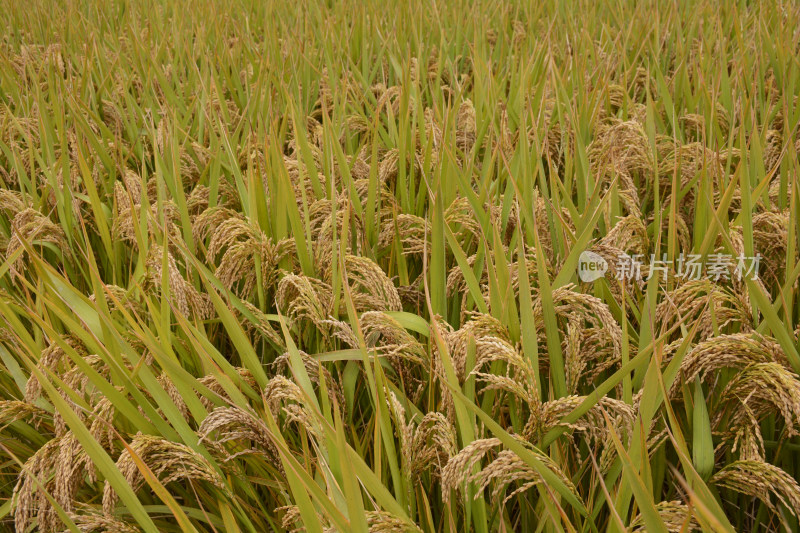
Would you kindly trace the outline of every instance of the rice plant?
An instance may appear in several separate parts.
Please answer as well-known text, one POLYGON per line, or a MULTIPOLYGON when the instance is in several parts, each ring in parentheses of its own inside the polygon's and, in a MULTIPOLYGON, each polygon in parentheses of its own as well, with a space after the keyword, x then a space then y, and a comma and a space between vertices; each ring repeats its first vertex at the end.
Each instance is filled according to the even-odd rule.
POLYGON ((0 529, 23 532, 553 532, 800 531, 800 290, 799 223, 800 163, 800 8, 793 2, 548 1, 497 5, 489 2, 247 2, 11 0, 0 15, 0 529))

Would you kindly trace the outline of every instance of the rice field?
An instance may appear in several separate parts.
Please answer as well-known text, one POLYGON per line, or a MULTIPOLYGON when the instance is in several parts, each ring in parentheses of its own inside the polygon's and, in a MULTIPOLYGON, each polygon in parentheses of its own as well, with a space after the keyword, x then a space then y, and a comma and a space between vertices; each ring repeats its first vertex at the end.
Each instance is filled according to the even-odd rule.
POLYGON ((548 1, 497 5, 486 1, 322 2, 144 0, 10 1, 0 11, 0 530, 23 532, 311 532, 800 532, 800 277, 798 197, 800 190, 800 8, 794 2, 548 1))

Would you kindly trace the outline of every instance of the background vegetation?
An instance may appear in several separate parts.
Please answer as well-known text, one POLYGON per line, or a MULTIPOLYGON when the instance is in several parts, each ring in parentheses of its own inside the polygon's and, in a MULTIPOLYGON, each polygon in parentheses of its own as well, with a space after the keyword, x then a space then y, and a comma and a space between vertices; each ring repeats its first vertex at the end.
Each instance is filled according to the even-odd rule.
POLYGON ((800 357, 798 353, 798 118, 800 11, 793 2, 541 2, 502 6, 492 2, 192 2, 176 0, 56 2, 7 2, 0 13, 0 524, 8 531, 429 531, 798 531, 800 434, 800 357), (673 270, 641 282, 616 280, 622 252, 677 261, 681 254, 752 256, 761 253, 760 279, 686 280, 673 270), (576 278, 578 255, 588 248, 608 260, 610 273, 591 285, 576 278))

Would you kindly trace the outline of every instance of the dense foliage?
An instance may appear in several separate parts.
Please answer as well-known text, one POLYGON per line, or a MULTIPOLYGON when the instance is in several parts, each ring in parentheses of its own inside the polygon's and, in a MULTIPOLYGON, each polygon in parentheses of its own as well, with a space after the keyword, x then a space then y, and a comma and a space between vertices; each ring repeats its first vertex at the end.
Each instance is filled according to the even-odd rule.
POLYGON ((247 2, 11 0, 0 11, 0 527, 10 531, 450 532, 537 531, 799 531, 800 387, 798 257, 800 10, 793 2, 551 1, 504 5, 487 2, 247 2), (608 271, 591 281, 577 274, 588 256, 608 271), (689 257, 705 266, 695 276, 685 275, 689 257), (743 272, 738 261, 756 257, 760 268, 743 272))

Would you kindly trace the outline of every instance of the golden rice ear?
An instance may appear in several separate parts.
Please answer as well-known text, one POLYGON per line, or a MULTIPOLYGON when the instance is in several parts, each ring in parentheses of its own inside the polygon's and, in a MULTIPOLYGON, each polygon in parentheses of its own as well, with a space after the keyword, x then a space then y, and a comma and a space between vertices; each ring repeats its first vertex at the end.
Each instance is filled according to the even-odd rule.
POLYGON ((772 464, 756 460, 741 460, 729 464, 723 468, 711 478, 710 482, 721 488, 726 488, 761 500, 778 518, 789 531, 790 527, 778 506, 778 502, 788 509, 792 516, 797 517, 796 513, 800 506, 800 486, 794 478, 782 469, 772 464), (779 500, 774 502, 773 497, 779 500))
MULTIPOLYGON (((378 170, 378 180, 382 188, 390 192, 394 188, 400 164, 400 152, 396 147, 383 151, 378 170)), ((411 155, 407 156, 406 165, 409 168, 413 168, 414 173, 421 173, 425 172, 424 161, 424 155, 417 150, 411 155)), ((397 200, 393 193, 386 198, 391 204, 396 204, 397 200)), ((431 154, 431 158, 436 159, 438 156, 435 152, 431 154)))
POLYGON ((414 427, 413 423, 406 421, 406 413, 394 392, 390 393, 388 402, 391 414, 394 419, 395 433, 399 442, 399 449, 401 461, 404 471, 410 469, 412 452, 412 444, 414 432, 414 427))
POLYGON ((178 411, 187 421, 191 419, 189 409, 181 393, 178 389, 170 376, 165 372, 163 372, 158 376, 157 381, 161 386, 178 409, 178 411))
MULTIPOLYGON (((223 385, 215 375, 207 375, 198 379, 199 383, 209 389, 215 397, 223 403, 230 405, 232 402, 223 385)), ((248 386, 253 389, 257 388, 257 384, 250 371, 245 368, 237 367, 235 369, 244 385, 248 386)), ((214 409, 216 404, 213 398, 202 395, 201 402, 206 410, 210 411, 214 409)))
MULTIPOLYGON (((494 500, 504 504, 515 495, 525 491, 542 482, 541 476, 511 450, 503 450, 498 453, 495 459, 482 469, 474 471, 473 467, 479 464, 485 455, 503 443, 497 438, 475 440, 465 447, 448 462, 442 473, 442 494, 444 502, 449 502, 453 491, 469 483, 477 483, 476 499, 489 484, 495 484, 491 494, 494 500), (521 484, 509 493, 507 487, 516 482, 521 484)), ((578 498, 575 487, 554 461, 548 456, 531 447, 527 441, 520 440, 545 466, 558 476, 568 489, 578 498)))
MULTIPOLYGON (((110 100, 105 98, 101 100, 99 110, 102 121, 116 134, 120 135, 125 125, 122 113, 116 104, 110 100)), ((127 112, 127 109, 122 110, 127 112)))
MULTIPOLYGON (((108 396, 100 396, 96 401, 92 413, 89 428, 90 433, 95 440, 105 449, 109 451, 113 450, 114 443, 117 438, 117 432, 114 426, 114 418, 116 411, 116 407, 108 396)), ((94 467, 87 468, 90 480, 94 480, 95 472, 94 467)), ((123 387, 116 387, 121 394, 125 392, 123 387)), ((149 420, 147 415, 142 416, 149 420)))
MULTIPOLYGON (((191 282, 187 281, 179 269, 177 261, 171 252, 167 251, 167 277, 171 301, 181 314, 188 316, 196 316, 202 318, 210 316, 213 308, 209 296, 198 291, 191 282)), ((150 248, 146 264, 147 271, 146 276, 146 288, 160 294, 162 281, 163 248, 153 243, 150 248)))
MULTIPOLYGON (((500 501, 500 496, 504 496, 502 500, 502 506, 516 495, 526 491, 542 482, 541 476, 524 462, 517 454, 510 450, 502 450, 495 459, 469 481, 476 483, 479 492, 485 489, 494 482, 495 486, 492 492, 492 498, 496 501, 500 501), (518 487, 510 492, 508 492, 507 486, 515 482, 520 483, 518 487)), ((534 451, 543 464, 558 476, 577 498, 575 487, 554 461, 545 455, 534 451)))
MULTIPOLYGON (((596 297, 574 291, 574 285, 569 284, 553 291, 552 297, 557 316, 563 317, 567 325, 580 323, 585 325, 574 331, 571 338, 567 330, 564 337, 573 354, 582 360, 573 362, 573 367, 578 373, 573 382, 583 378, 590 382, 603 372, 621 362, 621 353, 622 331, 606 304, 596 297)), ((542 336, 545 331, 541 296, 537 294, 534 301, 533 314, 537 330, 542 336)), ((545 345, 543 337, 540 342, 545 345)))
MULTIPOLYGON (((723 368, 744 368, 751 364, 770 363, 777 363, 789 372, 791 366, 780 346, 774 339, 755 333, 740 333, 728 335, 721 335, 700 343, 693 348, 685 357, 679 371, 683 383, 690 383, 699 376, 704 383, 711 376, 716 375, 716 371, 723 368)), ((680 387, 680 383, 677 379, 668 393, 671 398, 677 397, 680 387)))
MULTIPOLYGON (((195 241, 203 241, 210 235, 216 232, 219 227, 225 222, 231 219, 237 219, 244 222, 245 218, 241 213, 232 209, 222 206, 215 206, 205 210, 195 218, 192 227, 192 234, 195 241)), ((216 258, 211 258, 212 261, 216 258)))
POLYGON ((200 178, 202 170, 193 156, 182 147, 179 148, 180 174, 185 183, 192 185, 196 185, 200 178))
MULTIPOLYGON (((236 215, 220 221, 214 227, 208 247, 208 255, 211 260, 216 259, 219 254, 225 249, 240 241, 249 242, 257 241, 260 239, 259 230, 242 215, 236 215)), ((209 221, 203 220, 203 225, 207 224, 213 220, 220 218, 220 215, 209 215, 209 221)))
POLYGON ((55 500, 65 511, 70 512, 74 509, 75 498, 85 479, 90 483, 96 482, 96 470, 93 462, 75 435, 69 432, 60 440, 58 465, 55 471, 55 489, 52 494, 55 500))
MULTIPOLYGON (((358 114, 346 116, 343 127, 343 134, 350 133, 357 133, 364 136, 365 140, 370 138, 368 134, 369 134, 371 128, 371 124, 365 116, 358 114)), ((357 171, 355 168, 350 171, 353 172, 354 177, 364 177, 363 167, 359 165, 357 171)))
POLYGON ((443 467, 457 452, 457 440, 455 426, 441 413, 433 412, 425 415, 416 427, 411 445, 410 472, 419 474, 424 471, 429 471, 435 475, 440 475, 443 467))
MULTIPOLYGON (((281 521, 281 527, 289 533, 304 533, 306 530, 303 524, 303 519, 299 507, 295 505, 288 505, 273 509, 277 513, 284 512, 281 521)), ((323 527, 324 532, 334 531, 328 519, 324 514, 320 513, 315 510, 316 518, 323 527)))
MULTIPOLYGON (((516 297, 519 297, 519 292, 520 276, 527 275, 529 285, 533 291, 537 290, 538 277, 537 268, 536 251, 534 247, 525 246, 525 259, 527 270, 524 274, 521 268, 521 260, 519 256, 515 257, 515 261, 509 265, 510 269, 510 281, 516 297)), ((546 267, 549 275, 553 278, 557 275, 559 264, 551 258, 546 260, 546 267)), ((485 288, 484 295, 487 305, 490 305, 488 291, 488 273, 485 268, 483 277, 479 280, 482 290, 485 288)), ((475 256, 470 258, 470 264, 474 264, 475 256)), ((466 284, 464 283, 464 291, 466 291, 466 284)))
MULTIPOLYGON (((63 229, 58 225, 52 222, 49 218, 30 208, 26 208, 15 215, 11 223, 11 235, 5 250, 5 256, 8 257, 24 247, 23 242, 31 244, 42 243, 50 243, 60 250, 65 260, 70 258, 68 244, 63 229)), ((25 258, 29 252, 26 250, 10 265, 9 272, 13 278, 20 275, 25 263, 25 258)))
POLYGON ((352 348, 359 348, 359 341, 355 334, 351 325, 344 321, 330 318, 323 323, 328 326, 330 329, 332 337, 336 338, 343 342, 346 345, 352 348))
POLYGON ((382 311, 367 311, 360 316, 360 323, 367 346, 378 348, 386 355, 399 357, 409 362, 420 363, 427 359, 426 348, 395 319, 382 311))
MULTIPOLYGON (((662 243, 668 239, 668 233, 671 220, 674 224, 675 233, 678 249, 688 251, 692 249, 692 236, 690 228, 690 224, 687 220, 685 213, 677 209, 670 221, 670 217, 661 217, 661 221, 662 243)), ((655 216, 648 216, 646 219, 646 225, 650 225, 654 223, 655 216)))
MULTIPOLYGON (((566 153, 575 153, 575 135, 569 119, 563 116, 556 118, 553 113, 557 101, 551 96, 546 96, 544 103, 544 135, 540 133, 540 129, 535 125, 530 127, 527 133, 528 142, 535 144, 536 141, 540 142, 544 160, 549 168, 556 172, 560 172, 563 167, 566 153)), ((548 85, 545 91, 550 94, 552 90, 548 85)))
POLYGON ((442 477, 441 481, 443 502, 448 503, 451 501, 453 491, 467 483, 469 478, 472 474, 473 467, 479 464, 485 455, 498 446, 503 444, 498 438, 489 438, 487 439, 477 439, 463 448, 453 457, 448 462, 442 472, 442 477))
MULTIPOLYGON (((469 342, 484 338, 487 342, 484 350, 480 356, 476 355, 475 367, 479 367, 485 360, 489 360, 496 349, 513 351, 507 330, 497 319, 489 315, 475 312, 469 315, 469 320, 465 322, 459 330, 453 331, 449 325, 440 320, 436 320, 440 331, 452 359, 457 378, 462 382, 474 368, 467 369, 466 365, 469 342)), ((438 347, 434 346, 434 364, 437 375, 444 377, 444 372, 438 351, 438 347)))
POLYGON ((424 121, 428 138, 432 143, 433 153, 436 154, 435 159, 438 160, 438 155, 441 149, 443 141, 443 131, 434 114, 434 110, 429 107, 424 110, 424 121))
POLYGON ((284 513, 281 519, 281 527, 290 533, 298 533, 304 530, 302 523, 302 517, 298 506, 294 505, 288 505, 290 506, 285 506, 274 509, 274 513, 280 513, 282 510, 284 513))
MULTIPOLYGON (((72 362, 63 349, 58 343, 52 342, 42 352, 37 363, 37 368, 46 375, 49 372, 53 372, 60 376, 66 374, 73 366, 72 362)), ((31 404, 35 403, 41 395, 41 385, 37 378, 32 374, 29 378, 26 385, 25 396, 25 401, 31 404)), ((81 356, 86 357, 88 353, 82 343, 76 338, 68 334, 61 339, 81 356)))
MULTIPOLYGON (((463 237, 471 236, 474 237, 479 237, 481 233, 480 225, 476 219, 469 201, 466 197, 460 196, 454 200, 444 211, 445 222, 452 228, 454 228, 454 234, 463 237)), ((491 213, 491 206, 487 206, 487 210, 491 213)), ((466 238, 460 238, 459 241, 464 242, 466 238)))
MULTIPOLYGON (((663 501, 656 504, 656 509, 661 520, 666 529, 670 533, 687 533, 695 531, 702 531, 701 527, 687 505, 680 501, 663 501)), ((647 529, 642 515, 638 514, 631 523, 629 528, 632 533, 646 533, 647 529)))
POLYGON ((165 116, 163 111, 156 127, 154 142, 154 147, 157 153, 164 153, 169 141, 171 126, 171 122, 169 118, 165 116))
POLYGON ((604 180, 610 184, 614 177, 618 179, 619 189, 626 192, 634 201, 635 205, 641 206, 637 187, 633 179, 634 173, 641 173, 643 177, 651 177, 655 166, 647 135, 642 124, 635 121, 622 122, 613 120, 609 123, 598 126, 594 139, 587 149, 590 164, 594 172, 604 180))
POLYGON ((2 400, 0 403, 0 425, 8 425, 19 420, 27 420, 35 427, 40 428, 45 421, 52 420, 52 415, 43 409, 35 405, 25 401, 15 400, 2 400))
POLYGON ((122 177, 124 184, 116 182, 114 187, 115 209, 112 226, 112 235, 138 249, 137 228, 140 224, 141 210, 145 209, 147 213, 147 227, 146 234, 141 238, 149 238, 155 235, 168 235, 170 240, 182 240, 182 234, 177 224, 180 220, 180 214, 176 205, 170 200, 162 202, 161 212, 155 199, 157 182, 153 178, 143 187, 142 178, 132 171, 126 170, 122 177), (142 191, 146 187, 147 204, 142 204, 142 191))
POLYGON ((697 326, 697 339, 703 341, 714 335, 714 320, 718 330, 725 331, 728 326, 739 325, 744 332, 752 328, 752 316, 748 306, 738 295, 708 279, 684 281, 667 293, 667 297, 656 307, 656 322, 665 331, 681 319, 687 328, 697 326))
POLYGON ((210 189, 204 185, 197 185, 192 191, 186 200, 187 209, 192 220, 209 208, 210 189))
MULTIPOLYGON (((333 374, 318 361, 304 352, 300 351, 304 366, 311 382, 319 388, 323 379, 329 396, 334 399, 339 406, 340 412, 344 416, 346 409, 345 397, 340 383, 334 378, 333 374)), ((285 353, 274 361, 273 366, 277 372, 286 373, 289 368, 289 354, 285 353)))
POLYGON ((422 529, 405 519, 393 515, 385 511, 380 510, 376 511, 366 511, 366 519, 369 530, 369 533, 422 533, 422 529))
POLYGON ((533 389, 514 376, 510 375, 502 375, 473 371, 472 374, 476 376, 477 381, 484 385, 480 392, 482 394, 489 391, 503 391, 512 395, 518 399, 525 405, 531 407, 537 405, 538 399, 535 395, 533 389))
POLYGON ((586 397, 582 396, 568 396, 542 403, 536 408, 531 410, 530 417, 522 433, 531 441, 537 441, 554 428, 563 427, 583 434, 596 444, 606 444, 609 437, 605 414, 611 419, 614 430, 622 440, 626 440, 631 434, 636 414, 635 407, 614 398, 604 397, 584 415, 573 423, 567 424, 562 422, 563 418, 583 402, 586 397))
POLYGON ((292 423, 296 423, 303 427, 309 434, 319 439, 323 434, 323 430, 315 416, 305 408, 307 400, 303 391, 295 382, 281 375, 271 378, 262 392, 262 398, 266 407, 272 412, 273 416, 277 419, 282 412, 285 417, 285 427, 292 423))
MULTIPOLYGON (((205 481, 220 491, 228 492, 224 480, 204 456, 185 445, 154 436, 141 434, 135 436, 119 456, 116 465, 130 487, 136 492, 144 484, 145 480, 136 461, 142 461, 164 485, 179 480, 205 481)), ((117 495, 110 483, 106 481, 103 496, 103 512, 112 515, 116 506, 117 495)))
POLYGON ((392 282, 381 268, 369 258, 349 255, 343 260, 348 284, 353 292, 352 297, 357 310, 362 311, 372 310, 383 311, 402 311, 402 303, 396 288, 392 282))
MULTIPOLYGON (((110 444, 114 441, 113 426, 113 419, 115 408, 111 401, 94 386, 86 373, 78 366, 72 366, 60 376, 64 386, 59 391, 64 400, 81 420, 86 422, 90 427, 90 432, 99 443, 106 445, 110 450, 110 444), (91 412, 76 404, 67 391, 67 389, 85 401, 91 412)), ((110 368, 104 360, 97 355, 83 356, 84 362, 95 372, 106 379, 110 376, 110 368)), ((53 414, 55 434, 63 435, 68 433, 67 425, 61 413, 57 411, 53 414)), ((130 371, 130 366, 126 366, 130 371)))
MULTIPOLYGON (((309 209, 309 225, 313 250, 313 258, 315 266, 320 275, 323 279, 330 280, 332 266, 334 235, 339 239, 339 244, 344 246, 345 253, 360 255, 364 248, 366 240, 363 218, 357 214, 351 203, 349 195, 340 193, 334 200, 322 199, 314 201, 309 209), (348 235, 347 240, 340 240, 344 234, 348 235)), ((365 185, 362 183, 356 183, 357 194, 359 188, 365 185)))
POLYGON ((467 99, 460 104, 457 116, 456 125, 456 146, 465 153, 469 153, 474 145, 477 132, 476 117, 475 109, 471 100, 467 99))
MULTIPOLYGON (((532 406, 537 405, 536 393, 536 372, 520 354, 510 341, 508 332, 496 318, 479 313, 469 313, 468 319, 459 330, 453 331, 440 328, 440 332, 452 360, 458 381, 462 383, 471 375, 476 376, 478 381, 484 384, 482 391, 495 390, 503 390, 520 397, 524 404, 532 406), (503 361, 507 366, 507 375, 503 376, 480 372, 481 368, 495 361, 503 361), (474 360, 471 367, 467 367, 468 355, 471 345, 474 349, 474 360)), ((433 346, 433 368, 437 380, 445 379, 444 368, 437 346, 433 346)), ((454 413, 452 395, 443 387, 442 392, 442 408, 450 419, 454 413)))
POLYGON ((215 450, 223 456, 225 463, 245 454, 257 454, 265 457, 269 464, 279 472, 283 473, 282 463, 272 434, 264 422, 249 409, 245 409, 238 407, 217 407, 203 421, 198 429, 201 443, 207 442, 215 447, 215 450), (234 441, 249 441, 252 447, 243 449, 232 454, 222 445, 234 441))
POLYGON ((511 131, 506 103, 501 101, 497 105, 497 112, 499 116, 499 122, 498 129, 493 149, 502 152, 509 161, 515 152, 519 135, 519 131, 511 131))
MULTIPOLYGON (((463 270, 457 264, 450 269, 448 273, 446 285, 447 295, 452 296, 458 294, 462 294, 462 301, 468 292, 468 287, 465 279, 463 270)), ((471 254, 467 259, 467 263, 470 267, 474 267, 475 262, 477 259, 477 254, 471 254)), ((482 286, 486 285, 488 274, 485 268, 478 283, 482 286)), ((464 317, 462 317, 462 322, 464 321, 464 317)), ((515 274, 516 272, 511 273, 515 274)))
POLYGON ((231 307, 230 309, 239 319, 246 331, 254 342, 257 338, 256 333, 258 333, 280 350, 285 349, 285 338, 272 326, 273 322, 268 315, 246 300, 240 301, 254 319, 247 317, 237 309, 231 307))
MULTIPOLYGON (((244 299, 251 298, 260 281, 263 288, 268 291, 274 284, 278 276, 278 263, 294 249, 294 239, 285 239, 276 244, 259 230, 255 230, 247 238, 228 243, 225 251, 215 271, 217 278, 229 289, 233 290, 244 299), (258 279, 257 266, 261 269, 261 280, 258 279)), ((212 237, 212 244, 217 245, 221 244, 212 237)))
POLYGON ((15 56, 14 63, 18 69, 18 73, 22 79, 28 79, 27 69, 32 68, 34 72, 38 72, 42 67, 46 72, 47 68, 53 68, 62 78, 72 71, 72 64, 63 56, 61 44, 54 44, 44 45, 36 44, 34 45, 22 45, 20 48, 20 54, 15 56))
POLYGON ((706 124, 705 117, 699 114, 689 113, 680 117, 679 121, 685 134, 692 140, 697 141, 701 141, 705 133, 706 124))
POLYGON ((322 331, 327 333, 328 329, 326 322, 332 314, 333 297, 331 286, 323 281, 301 275, 288 274, 280 280, 276 294, 276 304, 281 309, 293 320, 307 319, 322 331))
POLYGON ((783 155, 783 135, 781 131, 773 129, 769 129, 766 134, 763 158, 764 158, 764 168, 768 173, 780 165, 783 155))
MULTIPOLYGON (((681 189, 687 188, 690 183, 701 171, 705 172, 713 187, 714 203, 716 206, 722 194, 720 183, 725 173, 725 163, 726 153, 714 151, 699 142, 693 142, 686 144, 677 143, 672 139, 662 137, 658 148, 659 154, 658 159, 659 163, 657 171, 659 178, 658 186, 662 189, 663 199, 663 205, 667 205, 671 200, 673 175, 678 171, 681 189)), ((686 212, 689 221, 694 218, 695 192, 691 187, 680 200, 679 206, 686 212)))
MULTIPOLYGON (((137 300, 133 299, 133 295, 131 291, 119 286, 110 284, 103 284, 102 288, 104 292, 104 296, 109 306, 111 311, 123 311, 135 315, 143 315, 145 311, 144 306, 137 300)), ((97 294, 91 294, 88 299, 93 302, 97 302, 97 294)))
MULTIPOLYGON (((387 359, 399 378, 402 387, 408 398, 414 401, 418 400, 425 386, 424 371, 420 371, 421 365, 428 360, 427 352, 424 346, 418 341, 392 317, 381 311, 369 311, 362 314, 360 322, 366 345, 387 359)), ((349 344, 354 347, 359 346, 356 342, 349 344)))
POLYGON ((52 494, 55 489, 54 473, 57 468, 62 437, 57 437, 43 444, 25 463, 19 476, 12 495, 12 507, 14 511, 15 531, 26 531, 35 519, 39 530, 48 532, 55 531, 60 523, 55 510, 45 495, 44 490, 52 494), (40 488, 39 483, 43 484, 40 488))
POLYGON ((475 363, 472 369, 465 369, 469 375, 473 375, 485 386, 480 390, 480 394, 493 390, 503 390, 517 397, 525 407, 531 410, 538 409, 540 402, 537 392, 538 370, 532 367, 530 361, 519 352, 516 347, 506 340, 498 337, 487 335, 481 335, 471 339, 467 338, 467 342, 474 342, 475 352, 475 363), (502 375, 491 372, 480 372, 481 368, 492 364, 497 361, 502 362, 506 368, 506 374, 502 375))
POLYGON ((388 112, 390 109, 395 116, 399 113, 400 97, 402 94, 402 87, 396 85, 391 87, 379 86, 374 87, 381 93, 378 98, 375 113, 378 114, 382 113, 384 109, 388 112))
POLYGON ((9 220, 13 220, 16 216, 18 214, 30 207, 26 201, 27 197, 20 192, 9 189, 0 188, 0 210, 9 220))
POLYGON ((640 216, 630 215, 618 219, 616 223, 600 241, 599 245, 614 248, 626 252, 637 254, 646 254, 649 250, 649 238, 647 234, 647 229, 644 222, 640 216))
POLYGON ((612 83, 606 86, 605 91, 606 101, 609 108, 601 107, 599 110, 599 118, 602 120, 614 116, 619 110, 621 108, 629 102, 629 99, 626 88, 618 84, 612 83))
POLYGON ((798 376, 777 362, 750 363, 732 378, 721 394, 719 407, 714 422, 717 426, 725 418, 732 427, 740 427, 749 423, 754 419, 759 421, 766 416, 778 412, 783 417, 785 424, 785 432, 788 437, 800 435, 800 382, 798 376), (742 404, 747 407, 742 410, 742 404))
POLYGON ((762 257, 758 275, 768 286, 777 287, 784 282, 784 275, 787 250, 789 241, 788 232, 790 225, 790 214, 788 209, 781 211, 766 211, 752 216, 754 248, 762 257))
POLYGON ((396 236, 398 237, 404 254, 422 254, 430 251, 431 241, 430 226, 427 220, 412 214, 404 213, 395 213, 391 207, 384 207, 381 212, 381 228, 378 240, 379 247, 383 250, 387 250, 394 245, 396 236))
MULTIPOLYGON (((731 451, 739 453, 739 460, 757 460, 764 461, 766 456, 764 443, 760 428, 760 423, 752 409, 746 404, 742 404, 743 415, 737 416, 738 420, 730 425, 730 429, 722 433, 727 437, 732 436, 732 441, 731 451)), ((723 442, 718 447, 718 449, 726 446, 729 442, 723 442)))
POLYGON ((74 511, 67 514, 81 532, 116 533, 141 533, 141 529, 135 525, 127 522, 118 517, 106 514, 99 508, 95 506, 87 504, 77 504, 74 511))

